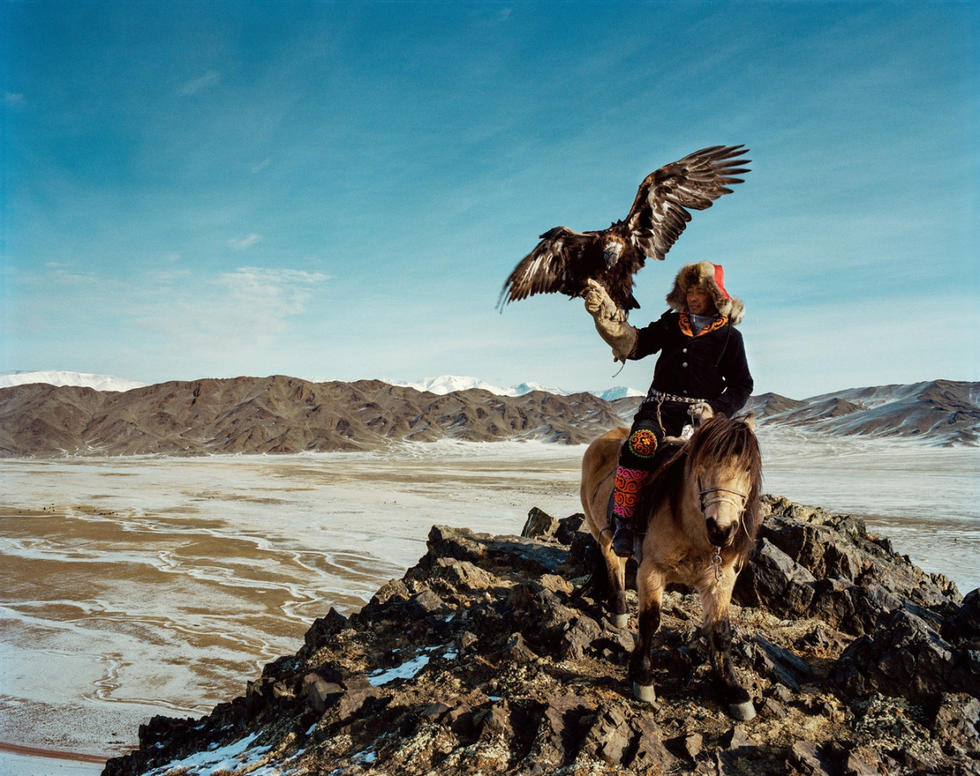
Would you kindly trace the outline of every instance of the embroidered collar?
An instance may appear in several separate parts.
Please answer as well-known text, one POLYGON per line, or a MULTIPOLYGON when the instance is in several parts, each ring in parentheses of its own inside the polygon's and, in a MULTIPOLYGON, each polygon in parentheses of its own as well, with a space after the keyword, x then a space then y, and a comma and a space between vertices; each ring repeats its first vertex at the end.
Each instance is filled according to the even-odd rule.
POLYGON ((711 323, 703 328, 694 335, 691 325, 689 314, 686 311, 679 314, 679 325, 683 334, 690 337, 701 336, 705 334, 716 330, 724 326, 728 323, 728 316, 719 316, 711 323))

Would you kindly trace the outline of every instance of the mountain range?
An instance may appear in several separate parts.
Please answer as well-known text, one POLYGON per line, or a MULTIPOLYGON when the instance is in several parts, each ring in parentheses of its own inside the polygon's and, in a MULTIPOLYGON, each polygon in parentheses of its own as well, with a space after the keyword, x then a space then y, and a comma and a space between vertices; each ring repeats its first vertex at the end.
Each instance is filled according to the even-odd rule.
MULTIPOLYGON (((39 382, 0 388, 0 456, 280 453, 371 449, 395 442, 433 441, 446 438, 470 441, 535 440, 582 445, 615 425, 628 424, 642 399, 635 396, 607 400, 589 393, 559 394, 538 389, 507 396, 476 387, 438 393, 376 380, 313 382, 285 376, 166 382, 117 391, 39 382)), ((824 434, 907 437, 938 445, 976 445, 980 428, 980 383, 940 381, 854 389, 797 400, 769 393, 751 398, 746 410, 755 412, 763 426, 792 427, 824 434)))
MULTIPOLYGON (((147 385, 146 383, 111 376, 65 371, 19 371, 0 373, 0 388, 33 383, 43 383, 59 386, 70 386, 89 387, 103 391, 124 391, 147 385)), ((381 381, 394 385, 442 395, 462 390, 481 389, 497 395, 508 396, 518 396, 538 390, 560 395, 569 395, 573 392, 532 382, 526 382, 505 388, 490 383, 479 378, 453 375, 444 375, 436 377, 428 377, 416 382, 408 382, 386 379, 381 381)), ((640 391, 624 386, 618 386, 600 391, 589 391, 594 395, 606 400, 645 395, 640 391)), ((324 382, 322 379, 311 382, 324 382)))

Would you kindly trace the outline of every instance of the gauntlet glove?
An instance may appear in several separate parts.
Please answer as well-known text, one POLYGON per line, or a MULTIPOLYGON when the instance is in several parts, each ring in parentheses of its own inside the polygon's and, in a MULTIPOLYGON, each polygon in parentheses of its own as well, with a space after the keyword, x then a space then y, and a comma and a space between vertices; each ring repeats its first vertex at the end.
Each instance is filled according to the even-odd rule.
POLYGON ((588 288, 585 294, 585 308, 593 317, 597 331, 602 338, 613 350, 614 360, 625 362, 636 346, 637 330, 627 322, 625 314, 619 310, 604 288, 596 281, 588 279, 588 288))

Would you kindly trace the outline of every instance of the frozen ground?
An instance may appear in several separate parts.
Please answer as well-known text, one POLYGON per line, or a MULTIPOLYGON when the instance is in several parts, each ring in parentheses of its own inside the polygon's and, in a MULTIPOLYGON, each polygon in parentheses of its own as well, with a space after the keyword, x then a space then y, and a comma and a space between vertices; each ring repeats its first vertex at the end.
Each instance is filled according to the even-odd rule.
MULTIPOLYGON (((308 624, 332 605, 345 612, 358 607, 385 581, 400 574, 424 552, 427 529, 436 522, 469 527, 491 533, 518 533, 531 505, 561 517, 579 510, 577 488, 582 449, 528 443, 408 445, 385 453, 259 457, 10 460, 0 463, 0 481, 5 497, 0 513, 0 665, 0 742, 106 756, 133 746, 138 724, 152 714, 197 715, 241 692, 265 662, 297 650, 308 624)), ((874 515, 868 522, 926 569, 951 575, 964 592, 980 584, 977 474, 980 450, 932 449, 906 443, 810 438, 792 432, 764 433, 765 490, 837 511, 874 515)), ((38 759, 0 753, 0 772, 32 775, 25 764, 38 759)), ((96 773, 99 768, 73 762, 66 773, 96 773)))

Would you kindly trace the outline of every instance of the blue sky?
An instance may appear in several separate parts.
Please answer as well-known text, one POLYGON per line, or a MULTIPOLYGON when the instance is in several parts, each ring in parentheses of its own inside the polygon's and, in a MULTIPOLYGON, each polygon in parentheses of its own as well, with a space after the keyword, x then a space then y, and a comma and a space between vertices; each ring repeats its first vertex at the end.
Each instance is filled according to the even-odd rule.
POLYGON ((28 2, 2 3, 2 219, 0 371, 63 369, 148 381, 281 373, 312 379, 386 378, 407 381, 440 374, 472 375, 503 386, 528 380, 572 390, 648 385, 655 359, 632 363, 619 375, 580 301, 545 295, 494 309, 505 276, 552 225, 599 229, 626 214, 641 179, 652 170, 706 145, 745 143, 753 161, 746 182, 693 220, 662 264, 651 262, 638 274, 639 326, 659 316, 675 272, 685 262, 708 259, 725 265, 729 288, 747 304, 744 334, 757 389, 799 398, 849 387, 942 378, 980 380, 978 349, 978 5, 965 2, 740 3, 158 2, 28 2))

